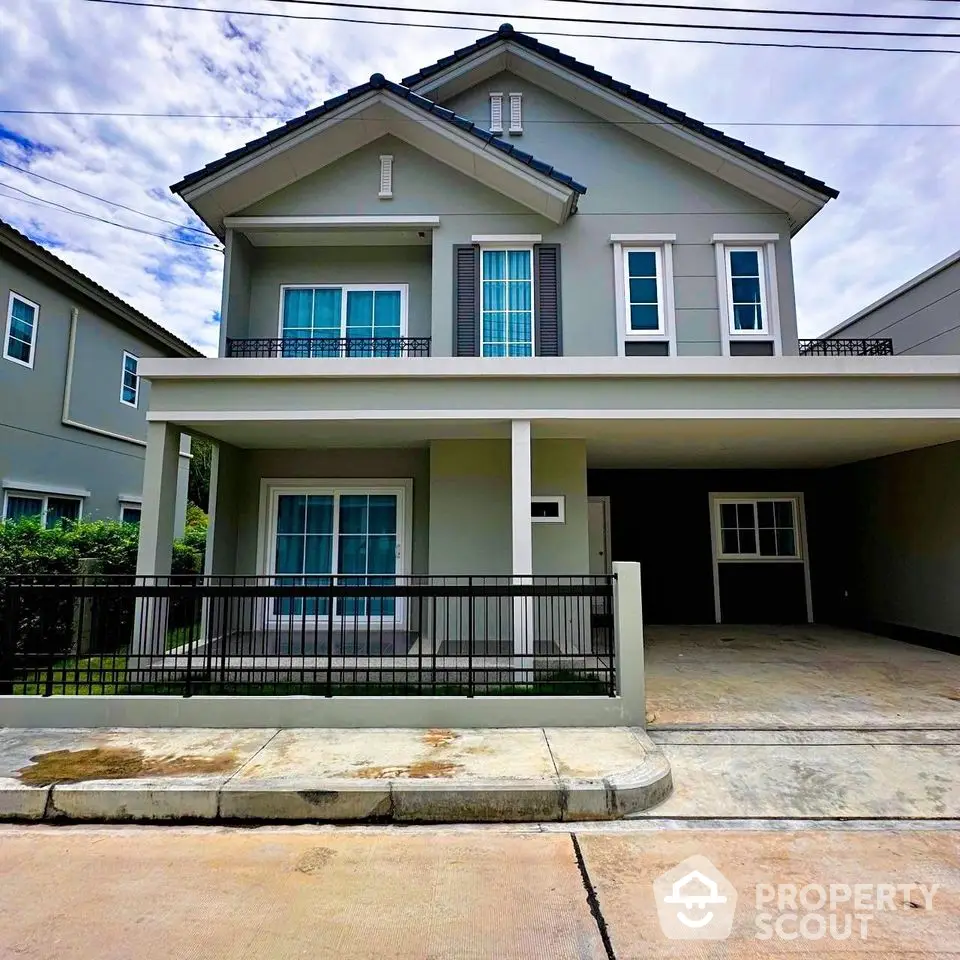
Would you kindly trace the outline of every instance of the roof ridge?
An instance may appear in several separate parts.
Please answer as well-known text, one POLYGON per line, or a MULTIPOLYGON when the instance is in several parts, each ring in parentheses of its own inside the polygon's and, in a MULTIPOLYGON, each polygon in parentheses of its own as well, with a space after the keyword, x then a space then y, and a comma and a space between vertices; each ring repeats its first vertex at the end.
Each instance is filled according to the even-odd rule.
POLYGON ((513 42, 613 91, 636 103, 661 115, 685 128, 708 138, 807 187, 832 198, 838 197, 840 192, 811 175, 698 120, 677 109, 598 70, 593 66, 540 41, 528 34, 518 31, 510 23, 503 23, 495 33, 483 36, 474 42, 404 78, 401 82, 409 88, 436 75, 448 67, 461 61, 498 41, 513 42))
POLYGON ((16 246, 10 240, 18 240, 26 244, 31 251, 37 253, 41 262, 45 261, 48 271, 53 265, 67 272, 67 279, 79 288, 79 284, 87 284, 106 301, 105 305, 120 317, 126 313, 140 325, 145 332, 160 340, 168 340, 181 347, 183 355, 199 357, 204 355, 186 341, 121 298, 19 230, 7 221, 0 219, 0 244, 16 251, 16 246))

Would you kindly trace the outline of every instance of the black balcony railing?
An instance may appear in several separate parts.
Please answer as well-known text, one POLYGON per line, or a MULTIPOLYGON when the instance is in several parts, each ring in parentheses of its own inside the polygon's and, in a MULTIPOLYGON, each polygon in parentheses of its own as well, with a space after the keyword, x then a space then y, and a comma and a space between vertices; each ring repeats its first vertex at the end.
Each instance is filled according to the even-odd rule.
POLYGON ((862 339, 816 339, 799 341, 799 352, 801 356, 825 356, 829 357, 848 356, 893 356, 893 340, 888 338, 864 338, 862 339))
POLYGON ((612 576, 309 577, 182 577, 15 577, 0 578, 0 695, 313 695, 317 696, 396 695, 616 695, 612 576))
POLYGON ((431 337, 379 337, 375 338, 280 338, 226 339, 226 356, 265 358, 278 357, 305 358, 382 357, 430 357, 431 337))

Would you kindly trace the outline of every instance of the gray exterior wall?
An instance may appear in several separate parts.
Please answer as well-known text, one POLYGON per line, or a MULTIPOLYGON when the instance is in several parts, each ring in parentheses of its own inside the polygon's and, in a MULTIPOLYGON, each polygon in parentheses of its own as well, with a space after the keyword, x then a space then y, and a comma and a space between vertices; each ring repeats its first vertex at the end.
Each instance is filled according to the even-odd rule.
POLYGON ((867 461, 832 471, 831 486, 843 509, 837 508, 837 522, 847 525, 841 555, 845 562, 836 574, 841 603, 850 619, 918 629, 960 637, 960 443, 952 443, 867 461))
POLYGON ((831 337, 856 339, 874 337, 892 338, 894 354, 960 355, 960 258, 958 260, 839 330, 831 337))
MULTIPOLYGON (((480 84, 445 105, 487 127, 489 123, 488 95, 491 90, 520 91, 524 96, 524 132, 517 145, 587 184, 577 212, 561 227, 388 135, 248 208, 237 215, 439 215, 440 227, 433 231, 431 301, 430 306, 433 355, 450 356, 452 348, 453 247, 478 234, 540 234, 545 242, 562 244, 562 313, 564 354, 570 356, 614 356, 618 353, 612 233, 676 234, 673 250, 677 338, 679 355, 720 355, 720 320, 713 234, 779 234, 776 251, 780 322, 784 353, 796 353, 797 332, 788 219, 784 213, 524 80, 504 73, 480 84), (380 154, 394 155, 394 199, 378 199, 380 154)), ((269 306, 279 294, 278 257, 306 267, 301 248, 272 249, 262 272, 257 262, 263 251, 255 251, 249 300, 275 321, 269 306)), ((245 309, 228 307, 229 336, 244 336, 245 309)), ((358 278, 366 269, 362 257, 356 266, 342 271, 358 278)), ((243 301, 242 283, 230 272, 230 281, 243 301)), ((411 319, 420 312, 411 287, 411 319)), ((325 249, 317 246, 312 254, 320 264, 325 249)))
POLYGON ((40 305, 32 369, 0 358, 0 483, 13 492, 21 485, 90 491, 81 508, 85 518, 120 518, 120 497, 139 497, 142 485, 149 384, 141 380, 137 409, 120 402, 121 379, 124 350, 140 358, 169 356, 168 352, 139 332, 115 322, 76 293, 4 249, 0 253, 0 297, 4 336, 10 290, 40 305), (63 423, 64 396, 67 385, 71 310, 79 309, 69 400, 68 420, 130 439, 117 439, 63 423))

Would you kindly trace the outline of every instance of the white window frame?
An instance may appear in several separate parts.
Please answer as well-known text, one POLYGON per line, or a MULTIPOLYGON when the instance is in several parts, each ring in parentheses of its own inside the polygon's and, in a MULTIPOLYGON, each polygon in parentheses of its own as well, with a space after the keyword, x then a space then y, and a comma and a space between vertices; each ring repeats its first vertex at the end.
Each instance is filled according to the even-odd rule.
POLYGON ((558 506, 558 513, 557 517, 541 517, 533 516, 531 511, 531 523, 561 524, 565 523, 565 495, 539 495, 531 497, 531 505, 535 503, 556 503, 558 506))
MULTIPOLYGON (((479 243, 480 271, 479 325, 480 357, 488 359, 530 359, 522 357, 484 357, 484 290, 483 255, 485 251, 502 250, 509 252, 528 251, 530 258, 531 345, 531 357, 537 357, 536 302, 537 291, 535 274, 534 245, 539 240, 530 240, 528 235, 514 239, 504 238, 500 240, 479 243)), ((511 312, 505 308, 504 313, 511 312)))
POLYGON ((773 355, 782 355, 782 345, 780 333, 779 297, 776 273, 776 241, 780 238, 777 234, 722 235, 718 234, 713 237, 716 253, 722 355, 731 356, 730 341, 769 342, 773 344, 773 355), (762 330, 738 330, 734 328, 732 280, 730 268, 730 253, 740 251, 757 252, 760 265, 760 285, 762 330))
POLYGON ((315 290, 328 289, 338 289, 342 290, 341 307, 340 339, 346 339, 347 307, 347 293, 352 291, 357 292, 399 291, 401 300, 400 315, 400 338, 407 338, 409 284, 405 283, 293 283, 280 285, 278 328, 278 338, 284 339, 284 308, 285 294, 286 290, 303 289, 315 290))
POLYGON ((138 408, 140 390, 139 357, 124 350, 121 372, 120 402, 132 408, 138 408), (134 360, 136 364, 134 395, 134 401, 130 402, 124 398, 125 380, 127 374, 126 363, 128 359, 134 360))
POLYGON ((53 492, 42 492, 35 490, 24 490, 13 488, 4 490, 3 507, 2 517, 5 522, 8 518, 8 503, 10 497, 25 499, 40 500, 42 504, 40 518, 42 528, 46 530, 46 525, 49 499, 55 499, 76 501, 78 505, 78 514, 75 522, 79 522, 83 519, 84 498, 76 494, 53 492))
POLYGON ((8 299, 8 309, 3 348, 3 354, 4 358, 16 364, 32 369, 34 365, 37 343, 40 312, 40 305, 11 290, 8 299), (33 309, 34 313, 31 342, 30 341, 29 361, 24 361, 17 357, 13 356, 9 353, 9 345, 13 316, 13 309, 15 301, 19 301, 33 309))
POLYGON ((618 355, 625 356, 627 341, 667 343, 669 355, 677 355, 676 334, 673 259, 673 245, 677 236, 670 234, 616 234, 611 236, 614 255, 614 275, 618 355), (656 256, 659 324, 656 331, 635 331, 630 328, 629 295, 627 257, 631 251, 654 252, 656 256))
MULTIPOLYGON (((413 480, 409 478, 393 479, 361 479, 347 478, 325 479, 291 479, 277 478, 261 480, 258 544, 257 549, 257 568, 264 576, 275 577, 278 502, 281 495, 337 495, 350 494, 396 495, 398 499, 397 562, 396 577, 410 576, 412 555, 413 505, 413 480)), ((406 606, 402 598, 397 598, 394 617, 384 617, 382 622, 397 625, 406 623, 406 606)), ((261 615, 274 624, 300 616, 273 613, 273 604, 266 602, 261 615)), ((339 511, 334 508, 333 525, 334 542, 332 561, 336 567, 339 532, 339 511)), ((334 629, 338 629, 350 619, 333 616, 334 629)))
POLYGON ((800 492, 764 492, 710 492, 709 497, 711 546, 712 552, 715 619, 717 623, 722 623, 719 571, 720 565, 730 563, 803 564, 807 621, 813 623, 812 597, 804 494, 800 492), (789 557, 760 556, 759 551, 759 537, 756 504, 765 501, 791 501, 793 505, 794 531, 797 555, 789 557), (757 554, 723 554, 720 515, 721 504, 753 502, 757 554))
POLYGON ((137 510, 142 512, 142 500, 131 497, 120 497, 119 502, 120 506, 119 517, 120 522, 124 522, 123 518, 126 510, 131 509, 137 510))

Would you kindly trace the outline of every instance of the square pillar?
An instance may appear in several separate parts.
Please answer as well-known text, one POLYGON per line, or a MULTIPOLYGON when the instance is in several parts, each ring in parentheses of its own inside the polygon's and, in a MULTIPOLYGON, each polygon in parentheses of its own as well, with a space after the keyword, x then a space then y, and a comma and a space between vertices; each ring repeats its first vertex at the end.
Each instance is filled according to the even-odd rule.
MULTIPOLYGON (((511 506, 512 574, 514 584, 532 583, 533 562, 531 505, 532 485, 531 425, 529 420, 511 422, 511 506)), ((521 658, 518 667, 527 672, 532 671, 534 647, 533 597, 516 597, 513 606, 513 654, 521 658)))
POLYGON ((631 726, 646 727, 644 644, 641 574, 640 564, 635 562, 613 562, 614 584, 614 634, 616 679, 618 696, 623 699, 623 713, 625 722, 631 726))
MULTIPOLYGON (((180 462, 180 428, 165 422, 149 422, 147 429, 147 448, 145 460, 137 568, 137 582, 149 587, 158 577, 162 586, 170 575, 176 515, 178 482, 180 462)), ((164 654, 169 616, 169 600, 163 597, 141 597, 135 603, 134 624, 128 668, 139 680, 149 680, 149 658, 164 654)))

